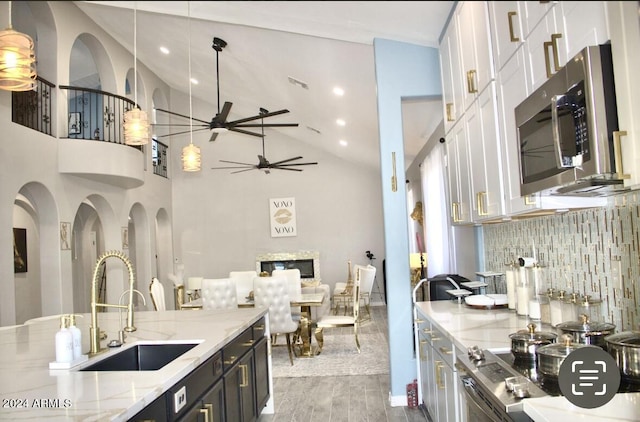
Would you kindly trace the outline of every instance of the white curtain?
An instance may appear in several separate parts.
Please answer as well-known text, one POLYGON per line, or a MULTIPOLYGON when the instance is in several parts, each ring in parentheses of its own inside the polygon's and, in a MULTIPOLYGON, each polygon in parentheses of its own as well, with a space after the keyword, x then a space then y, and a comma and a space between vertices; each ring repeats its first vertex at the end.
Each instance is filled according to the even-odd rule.
POLYGON ((420 168, 423 191, 423 202, 425 218, 424 224, 427 258, 427 277, 451 272, 450 242, 449 235, 451 231, 447 210, 447 197, 446 193, 447 185, 445 159, 445 145, 438 143, 425 158, 420 168))

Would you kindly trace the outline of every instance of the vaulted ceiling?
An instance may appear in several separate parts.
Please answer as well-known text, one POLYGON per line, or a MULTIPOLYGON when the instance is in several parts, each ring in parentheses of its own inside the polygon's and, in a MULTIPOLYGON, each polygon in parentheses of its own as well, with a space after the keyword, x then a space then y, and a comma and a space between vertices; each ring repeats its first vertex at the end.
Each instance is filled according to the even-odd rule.
MULTIPOLYGON (((134 6, 136 11, 136 53, 139 60, 175 89, 188 94, 189 53, 191 57, 191 76, 200 82, 192 87, 193 96, 211 104, 210 114, 196 117, 209 122, 217 110, 216 61, 212 41, 215 36, 227 41, 227 46, 219 55, 220 83, 220 102, 231 101, 233 105, 228 121, 256 115, 260 107, 273 111, 287 108, 290 113, 268 119, 270 123, 300 123, 298 128, 269 129, 291 138, 293 142, 308 142, 348 161, 379 168, 379 141, 373 43, 374 38, 383 38, 436 48, 454 1, 419 2, 407 1, 167 1, 81 1, 75 3, 95 22, 133 52, 134 40, 134 6), (342 98, 331 92, 336 85, 345 90, 342 98), (168 48, 169 54, 160 53, 160 47, 168 48), (337 119, 344 120, 345 126, 336 125, 337 119), (348 146, 341 146, 340 140, 346 141, 348 146)), ((415 100, 403 103, 405 162, 409 164, 442 119, 440 100, 415 100)))

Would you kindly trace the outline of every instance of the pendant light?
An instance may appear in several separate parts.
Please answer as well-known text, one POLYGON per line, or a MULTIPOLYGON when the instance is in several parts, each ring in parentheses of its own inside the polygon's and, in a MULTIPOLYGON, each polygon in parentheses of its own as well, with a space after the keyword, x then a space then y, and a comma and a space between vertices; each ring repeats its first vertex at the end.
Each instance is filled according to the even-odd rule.
POLYGON ((137 98, 137 17, 137 10, 136 3, 134 3, 134 104, 133 109, 126 111, 124 115, 124 120, 123 127, 125 144, 130 145, 146 145, 149 141, 149 125, 147 113, 139 108, 137 98))
POLYGON ((188 8, 188 36, 189 40, 188 53, 189 92, 189 112, 190 122, 189 126, 190 144, 182 149, 182 157, 183 171, 190 172, 201 171, 201 159, 200 148, 193 144, 193 130, 192 105, 191 58, 191 31, 190 8, 190 2, 187 2, 188 8))
POLYGON ((12 29, 11 18, 12 12, 11 1, 9 3, 9 27, 0 32, 0 89, 11 91, 27 91, 34 90, 36 83, 36 63, 33 40, 29 35, 18 32, 12 29))

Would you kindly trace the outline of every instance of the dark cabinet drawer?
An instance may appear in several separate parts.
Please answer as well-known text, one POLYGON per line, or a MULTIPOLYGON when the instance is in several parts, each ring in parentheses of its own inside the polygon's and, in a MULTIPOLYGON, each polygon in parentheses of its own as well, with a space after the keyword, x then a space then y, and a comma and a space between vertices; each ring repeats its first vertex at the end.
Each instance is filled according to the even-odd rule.
POLYGON ((258 342, 261 338, 265 336, 266 328, 265 318, 263 317, 253 325, 253 336, 254 342, 258 342))
POLYGON ((167 396, 167 400, 170 414, 168 418, 173 418, 180 417, 198 401, 198 400, 222 374, 222 355, 220 351, 214 355, 179 382, 169 389, 167 396))
POLYGON ((253 328, 250 327, 224 347, 223 352, 223 358, 224 370, 227 371, 232 366, 246 353, 252 349, 254 343, 253 336, 253 328))
POLYGON ((167 420, 167 408, 166 395, 164 394, 159 397, 128 421, 137 422, 150 422, 154 421, 159 422, 163 422, 167 420))

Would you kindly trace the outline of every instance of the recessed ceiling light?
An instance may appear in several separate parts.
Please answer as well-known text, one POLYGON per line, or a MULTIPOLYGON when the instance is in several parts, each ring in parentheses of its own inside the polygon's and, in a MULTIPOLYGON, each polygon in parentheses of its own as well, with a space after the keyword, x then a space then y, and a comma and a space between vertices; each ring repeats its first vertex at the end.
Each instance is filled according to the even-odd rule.
POLYGON ((341 146, 346 147, 348 144, 348 142, 344 140, 340 140, 339 143, 341 146))
POLYGON ((345 126, 346 124, 346 122, 342 119, 337 119, 336 122, 337 125, 341 126, 345 126))
POLYGON ((161 48, 160 46, 160 51, 164 54, 169 54, 170 52, 168 48, 162 46, 161 48))
POLYGON ((190 80, 192 84, 196 85, 199 84, 198 80, 194 78, 191 78, 190 80))
POLYGON ((339 87, 335 87, 333 90, 333 93, 338 96, 342 96, 344 95, 344 91, 343 89, 339 87))

